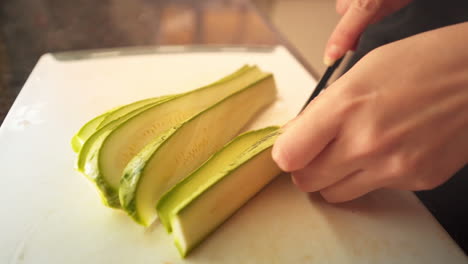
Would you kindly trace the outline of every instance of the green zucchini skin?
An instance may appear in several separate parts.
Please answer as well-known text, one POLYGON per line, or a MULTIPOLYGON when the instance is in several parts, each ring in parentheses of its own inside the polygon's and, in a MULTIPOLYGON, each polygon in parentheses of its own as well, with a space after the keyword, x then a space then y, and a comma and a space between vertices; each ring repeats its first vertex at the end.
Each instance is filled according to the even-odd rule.
POLYGON ((118 191, 110 185, 100 172, 98 160, 99 153, 102 145, 107 136, 116 128, 121 124, 133 116, 156 104, 161 103, 170 98, 168 97, 164 97, 158 102, 144 106, 129 113, 107 124, 103 127, 99 129, 86 140, 79 152, 75 167, 80 172, 88 178, 97 188, 103 204, 111 208, 115 208, 116 209, 121 208, 118 196, 118 191))
POLYGON ((94 118, 81 127, 79 131, 72 137, 71 144, 72 149, 75 153, 79 153, 82 147, 85 142, 97 129, 99 125, 106 117, 112 110, 108 112, 106 112, 94 118))
MULTIPOLYGON (((259 110, 271 103, 276 99, 276 90, 273 76, 269 74, 258 81, 231 95, 176 127, 170 128, 160 139, 159 137, 141 151, 128 165, 124 171, 120 184, 119 194, 122 207, 136 222, 145 226, 150 225, 156 215, 156 211, 154 207, 162 194, 188 174, 172 174, 162 171, 162 167, 168 165, 159 161, 164 159, 169 153, 175 157, 180 156, 184 156, 184 152, 180 153, 171 149, 172 144, 177 144, 178 140, 183 140, 180 135, 200 135, 190 129, 196 127, 202 129, 200 133, 226 133, 221 139, 210 137, 211 140, 221 140, 215 144, 219 144, 215 148, 220 148, 235 136, 242 127, 255 116, 259 110), (204 120, 204 118, 208 119, 211 115, 216 116, 218 112, 223 112, 224 110, 229 112, 236 111, 236 115, 240 116, 237 124, 232 122, 224 123, 213 122, 204 120), (155 201, 150 201, 153 203, 150 207, 146 202, 151 203, 144 198, 139 202, 139 195, 143 195, 144 191, 138 189, 150 188, 146 186, 152 186, 151 195, 155 197, 155 201), (243 107, 241 111, 238 108, 241 103, 249 102, 253 105, 243 107), (215 126, 206 130, 207 123, 215 126), (159 168, 159 172, 156 172, 149 168, 159 168), (147 183, 153 180, 160 183, 147 183), (248 100, 251 98, 259 98, 256 100, 248 100), (146 207, 146 209, 139 209, 139 207, 146 207), (148 181, 144 185, 142 181, 148 181), (143 217, 142 213, 147 215, 143 217), (236 105, 232 105, 235 101, 236 105), (230 131, 229 134, 225 131, 230 131)), ((194 158, 194 168, 184 166, 184 170, 191 170, 196 168, 211 155, 216 151, 207 150, 209 152, 194 158)))

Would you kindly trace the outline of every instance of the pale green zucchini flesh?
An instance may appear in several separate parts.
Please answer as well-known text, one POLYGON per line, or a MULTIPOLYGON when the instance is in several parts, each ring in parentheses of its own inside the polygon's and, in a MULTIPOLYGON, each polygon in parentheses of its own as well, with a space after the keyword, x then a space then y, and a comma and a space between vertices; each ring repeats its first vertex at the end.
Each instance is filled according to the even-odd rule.
POLYGON ((143 225, 148 226, 156 218, 156 211, 155 206, 162 194, 181 180, 230 140, 263 108, 274 101, 276 97, 276 90, 273 75, 266 75, 256 82, 247 86, 179 125, 170 129, 160 137, 151 142, 136 156, 130 162, 125 169, 120 185, 119 193, 121 205, 134 220, 143 225))
POLYGON ((106 124, 106 118, 101 122, 104 126, 96 131, 85 143, 79 153, 76 167, 95 183, 99 190, 103 203, 109 207, 120 208, 118 193, 118 184, 123 169, 130 159, 153 137, 168 128, 201 111, 204 107, 191 107, 181 115, 179 109, 184 109, 191 99, 195 99, 213 104, 240 88, 243 82, 251 82, 264 75, 257 67, 244 66, 232 74, 210 85, 182 94, 149 99, 149 105, 144 100, 137 102, 129 108, 134 110, 121 116, 123 112, 118 109, 106 117, 112 116, 116 119, 106 124), (109 176, 106 169, 111 170, 116 173, 109 176), (176 100, 180 97, 187 97, 188 100, 176 100), (214 92, 216 96, 210 97, 210 92, 214 92), (121 169, 108 168, 114 165, 121 169), (121 158, 122 152, 128 156, 121 158), (114 148, 113 143, 117 145, 118 151, 114 148), (127 133, 133 131, 133 137, 127 133))
POLYGON ((243 67, 242 69, 215 83, 184 94, 179 95, 138 113, 120 124, 102 139, 102 143, 92 161, 86 161, 93 165, 91 172, 95 175, 94 178, 100 178, 101 183, 106 184, 105 190, 114 190, 108 199, 113 200, 118 200, 117 194, 122 174, 124 169, 130 160, 153 139, 168 129, 179 124, 235 92, 267 75, 263 73, 256 67, 243 67))
MULTIPOLYGON (((98 130, 111 122, 120 118, 137 109, 150 104, 160 102, 176 95, 165 95, 167 96, 156 97, 142 100, 138 101, 122 106, 114 108, 94 118, 81 127, 77 133, 72 137, 71 144, 72 148, 74 152, 78 153, 85 142, 89 137, 98 130)), ((238 70, 232 74, 225 77, 213 83, 214 84, 220 83, 230 79, 247 71, 251 69, 252 67, 245 65, 238 70)))
POLYGON ((276 166, 271 157, 271 148, 278 134, 278 127, 271 127, 260 130, 252 131, 239 136, 225 146, 197 169, 163 196, 157 206, 158 215, 168 232, 172 232, 176 246, 183 257, 202 241, 236 211, 276 176, 280 173, 280 169, 276 166))
POLYGON ((145 99, 112 109, 94 118, 81 127, 79 131, 72 137, 71 144, 73 151, 77 153, 81 150, 81 148, 87 139, 93 135, 96 131, 103 127, 107 124, 133 111, 146 105, 160 101, 168 98, 173 96, 168 94, 167 96, 145 99))
POLYGON ((109 123, 135 110, 145 106, 148 105, 166 100, 176 96, 177 95, 167 95, 165 96, 157 97, 140 100, 130 104, 126 105, 115 110, 106 115, 97 128, 98 129, 102 128, 103 127, 109 123))
POLYGON ((102 143, 113 130, 121 124, 133 116, 156 104, 161 103, 169 97, 163 97, 160 102, 156 102, 149 105, 146 105, 127 114, 109 123, 95 132, 85 141, 78 154, 76 165, 76 169, 82 173, 95 184, 101 197, 102 202, 107 206, 115 208, 119 208, 120 206, 117 193, 114 188, 110 188, 108 184, 100 176, 98 167, 97 158, 102 143))
MULTIPOLYGON (((95 148, 99 149, 102 143, 102 140, 106 138, 101 136, 104 134, 108 134, 119 125, 123 123, 135 115, 151 107, 163 102, 174 96, 162 96, 164 97, 154 98, 160 100, 154 100, 154 102, 136 109, 112 121, 100 128, 94 131, 84 142, 79 151, 77 160, 76 167, 80 172, 85 172, 85 168, 86 162, 90 160, 91 155, 90 150, 91 148, 95 148), (99 138, 101 139, 99 144, 97 143, 99 138)), ((102 118, 101 122, 104 120, 102 118)))

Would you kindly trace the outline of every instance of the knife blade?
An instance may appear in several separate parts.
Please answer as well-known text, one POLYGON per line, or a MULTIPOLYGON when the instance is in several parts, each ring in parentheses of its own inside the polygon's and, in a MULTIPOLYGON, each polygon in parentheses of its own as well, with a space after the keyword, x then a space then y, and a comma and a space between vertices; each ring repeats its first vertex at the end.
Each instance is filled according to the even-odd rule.
POLYGON ((339 58, 334 64, 328 67, 325 72, 320 79, 315 88, 312 94, 306 102, 301 111, 302 112, 313 99, 317 97, 320 93, 326 86, 328 82, 328 81, 340 64, 343 59, 343 57, 339 58))

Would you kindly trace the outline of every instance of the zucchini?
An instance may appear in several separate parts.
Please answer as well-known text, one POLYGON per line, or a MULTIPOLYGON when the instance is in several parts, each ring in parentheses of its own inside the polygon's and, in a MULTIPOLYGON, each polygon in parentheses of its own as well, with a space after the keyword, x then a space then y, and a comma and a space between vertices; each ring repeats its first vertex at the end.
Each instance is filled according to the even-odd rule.
POLYGON ((146 226, 150 225, 156 216, 155 205, 165 192, 186 176, 226 143, 237 135, 241 128, 254 117, 257 112, 275 100, 276 90, 273 76, 269 74, 252 84, 247 86, 177 126, 171 128, 150 143, 128 163, 120 183, 119 196, 122 207, 136 222, 146 226))
POLYGON ((173 234, 175 244, 181 256, 185 257, 187 253, 202 241, 229 217, 274 178, 281 171, 271 159, 271 148, 278 134, 278 127, 269 127, 264 129, 248 132, 239 136, 225 146, 215 154, 200 167, 176 185, 161 198, 157 205, 157 211, 159 218, 168 232, 173 234))
POLYGON ((157 97, 146 99, 140 100, 130 104, 126 105, 115 110, 111 112, 107 115, 104 118, 100 123, 97 128, 98 129, 102 128, 103 127, 109 123, 135 110, 145 106, 148 105, 162 101, 176 96, 174 95, 167 95, 165 96, 157 97))
POLYGON ((89 121, 79 129, 79 131, 72 137, 71 144, 72 148, 75 153, 77 153, 81 150, 82 146, 87 139, 94 133, 99 125, 112 110, 109 111, 104 113, 96 117, 89 121))
POLYGON ((76 165, 76 169, 81 172, 94 183, 98 190, 104 205, 115 208, 120 208, 118 197, 115 194, 114 190, 108 187, 107 183, 100 178, 96 172, 98 169, 96 157, 103 142, 110 133, 121 124, 133 116, 170 98, 171 97, 161 97, 161 100, 137 109, 109 123, 95 132, 85 141, 78 154, 76 165))
POLYGON ((87 153, 79 157, 78 167, 91 179, 95 182, 101 193, 104 203, 110 207, 119 208, 118 187, 123 170, 128 163, 146 144, 166 130, 173 127, 217 102, 248 84, 253 82, 265 75, 256 67, 245 66, 232 74, 210 85, 185 93, 173 96, 164 101, 140 108, 120 118, 118 122, 112 122, 104 126, 105 131, 94 137, 96 142, 89 147, 87 153))
POLYGON ((72 137, 71 144, 72 148, 74 152, 79 153, 83 145, 88 138, 94 133, 98 130, 103 127, 107 124, 137 109, 146 105, 160 101, 168 98, 172 96, 170 95, 167 96, 145 99, 126 105, 115 108, 104 113, 94 118, 88 122, 72 137))

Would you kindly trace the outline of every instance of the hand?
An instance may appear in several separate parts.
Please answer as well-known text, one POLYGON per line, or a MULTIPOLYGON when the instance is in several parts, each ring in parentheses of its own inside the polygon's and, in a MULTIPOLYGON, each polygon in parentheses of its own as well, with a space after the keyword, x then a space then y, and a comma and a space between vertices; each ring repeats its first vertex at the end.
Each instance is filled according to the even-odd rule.
POLYGON ((273 149, 273 158, 284 171, 292 172, 293 181, 303 191, 319 191, 329 202, 340 202, 350 200, 382 187, 410 190, 424 190, 434 188, 444 182, 468 161, 468 51, 465 46, 468 41, 468 22, 424 33, 377 48, 362 59, 349 71, 317 97, 302 114, 285 126, 273 149))
POLYGON ((324 63, 329 66, 335 61, 344 55, 349 50, 353 50, 356 45, 359 38, 362 33, 369 24, 374 23, 386 16, 402 8, 412 1, 410 0, 337 0, 336 9, 338 13, 342 15, 342 17, 332 34, 326 46, 324 59, 324 63))

